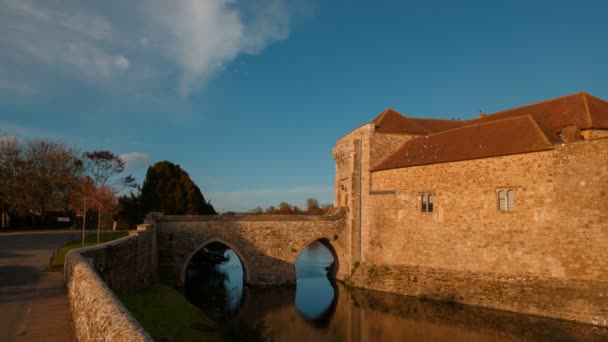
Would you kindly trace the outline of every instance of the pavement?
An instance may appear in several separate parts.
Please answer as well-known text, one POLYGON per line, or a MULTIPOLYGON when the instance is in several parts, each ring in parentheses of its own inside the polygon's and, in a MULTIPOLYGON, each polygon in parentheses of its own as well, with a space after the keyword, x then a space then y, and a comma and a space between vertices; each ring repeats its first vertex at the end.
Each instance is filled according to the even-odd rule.
POLYGON ((63 246, 69 241, 79 236, 77 232, 59 231, 48 232, 0 233, 0 317, 0 341, 77 341, 73 335, 72 321, 61 272, 45 272, 54 250, 63 246))

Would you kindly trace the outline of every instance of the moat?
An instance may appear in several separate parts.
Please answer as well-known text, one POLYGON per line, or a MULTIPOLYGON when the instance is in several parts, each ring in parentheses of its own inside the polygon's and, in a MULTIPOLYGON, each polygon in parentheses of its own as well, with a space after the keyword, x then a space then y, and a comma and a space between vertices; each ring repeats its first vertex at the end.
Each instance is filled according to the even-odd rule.
POLYGON ((219 322, 223 339, 227 341, 471 341, 509 341, 518 340, 557 341, 580 340, 591 341, 608 340, 608 329, 542 318, 449 303, 444 303, 367 290, 349 288, 328 278, 327 272, 333 261, 332 253, 323 245, 317 242, 307 247, 299 256, 296 263, 297 287, 280 287, 252 288, 243 286, 243 269, 237 255, 231 250, 218 244, 204 249, 207 253, 189 266, 187 278, 186 295, 189 300, 201 308, 203 312, 219 322))

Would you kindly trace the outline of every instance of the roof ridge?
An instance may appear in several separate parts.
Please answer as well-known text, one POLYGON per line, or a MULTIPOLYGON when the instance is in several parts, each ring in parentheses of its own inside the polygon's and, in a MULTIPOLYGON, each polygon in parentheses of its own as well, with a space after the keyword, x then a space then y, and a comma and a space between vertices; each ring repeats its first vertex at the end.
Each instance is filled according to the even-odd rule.
POLYGON ((434 118, 415 117, 406 117, 409 119, 425 120, 436 121, 447 121, 449 122, 458 121, 465 122, 470 120, 454 120, 450 119, 434 118))
MULTIPOLYGON (((473 123, 473 124, 463 126, 449 129, 426 135, 429 136, 434 136, 449 132, 451 132, 457 130, 471 127, 475 127, 492 124, 499 122, 518 119, 522 117, 526 117, 527 116, 532 117, 532 115, 530 114, 522 114, 516 116, 498 119, 489 121, 473 123)), ((466 120, 469 121, 475 121, 478 119, 473 119, 471 120, 466 120)))
POLYGON ((581 92, 581 96, 582 94, 585 109, 587 121, 588 121, 588 126, 591 127, 593 123, 593 122, 589 108, 588 101, 588 94, 584 92, 581 92))
POLYGON ((554 101, 563 99, 576 96, 579 95, 585 94, 587 93, 581 91, 581 92, 574 93, 558 97, 540 101, 531 103, 524 105, 516 107, 510 108, 487 114, 489 116, 506 112, 513 111, 527 107, 541 104, 553 102, 554 101))
POLYGON ((536 129, 541 136, 543 137, 547 144, 552 146, 554 145, 549 139, 547 135, 541 128, 538 123, 531 114, 524 114, 526 115, 522 115, 522 117, 528 117, 532 124, 536 129))
POLYGON ((396 114, 400 115, 400 116, 405 118, 405 116, 390 107, 388 107, 383 111, 375 118, 370 122, 377 124, 390 112, 394 112, 396 114))

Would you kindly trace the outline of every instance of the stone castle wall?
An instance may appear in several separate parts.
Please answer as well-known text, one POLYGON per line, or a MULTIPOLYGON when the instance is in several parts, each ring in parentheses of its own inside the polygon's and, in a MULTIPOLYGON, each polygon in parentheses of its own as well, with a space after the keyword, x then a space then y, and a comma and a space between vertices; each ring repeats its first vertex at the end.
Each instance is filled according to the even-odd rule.
POLYGON ((137 231, 130 233, 130 236, 99 245, 70 251, 66 256, 65 261, 64 277, 76 335, 79 341, 152 341, 151 337, 121 303, 112 290, 119 291, 143 287, 156 279, 158 275, 157 265, 156 232, 153 226, 147 225, 140 225, 137 231))
POLYGON ((368 226, 364 236, 365 261, 388 264, 392 263, 518 275, 528 275, 574 279, 587 279, 608 281, 608 256, 600 251, 608 245, 608 165, 605 159, 597 156, 608 156, 608 139, 565 144, 557 147, 555 151, 541 152, 373 172, 373 191, 394 191, 393 194, 371 195, 368 226), (497 189, 510 188, 515 189, 515 211, 499 211, 497 203, 497 189), (418 194, 431 191, 435 194, 434 213, 420 213, 418 194))
MULTIPOLYGON (((532 153, 388 170, 370 173, 370 189, 362 192, 361 266, 352 280, 355 285, 386 291, 441 299, 603 325, 608 325, 608 258, 605 252, 608 248, 608 138, 559 145, 554 151, 532 153), (504 212, 497 209, 497 191, 501 188, 515 189, 515 210, 504 212), (434 213, 420 213, 419 194, 431 191, 435 196, 434 213)), ((363 174, 369 169, 370 165, 363 165, 363 174)))

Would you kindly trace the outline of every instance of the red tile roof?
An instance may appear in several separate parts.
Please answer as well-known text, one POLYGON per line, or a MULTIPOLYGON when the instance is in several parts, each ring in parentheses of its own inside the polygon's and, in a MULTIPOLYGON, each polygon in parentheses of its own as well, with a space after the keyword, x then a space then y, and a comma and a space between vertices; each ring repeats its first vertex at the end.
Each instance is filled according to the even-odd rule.
POLYGON ((596 97, 586 94, 585 93, 586 98, 588 111, 591 121, 590 128, 608 128, 608 102, 602 100, 596 97))
POLYGON ((442 119, 412 118, 403 116, 397 112, 390 108, 379 114, 372 122, 376 125, 375 131, 379 133, 396 134, 401 134, 424 135, 438 132, 448 129, 460 127, 463 125, 463 121, 448 120, 442 119))
POLYGON ((373 171, 454 161, 466 160, 496 156, 538 151, 549 150, 554 147, 530 115, 521 116, 468 126, 414 139, 409 140, 395 153, 376 167, 373 171))
POLYGON ((588 129, 593 128, 608 129, 608 102, 582 92, 575 94, 482 116, 476 119, 460 121, 411 118, 404 117, 389 108, 372 121, 376 126, 376 133, 409 134, 422 136, 407 141, 399 150, 376 167, 373 171, 419 165, 472 159, 553 149, 553 144, 562 142, 559 135, 565 127, 574 126, 579 129, 588 129))
POLYGON ((556 134, 560 133, 563 128, 570 126, 575 126, 580 129, 599 128, 608 128, 608 103, 581 91, 578 93, 532 104, 499 112, 474 120, 469 120, 470 123, 484 122, 523 115, 527 114, 532 115, 539 125, 556 134))

